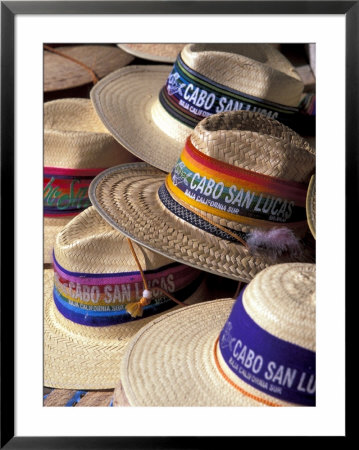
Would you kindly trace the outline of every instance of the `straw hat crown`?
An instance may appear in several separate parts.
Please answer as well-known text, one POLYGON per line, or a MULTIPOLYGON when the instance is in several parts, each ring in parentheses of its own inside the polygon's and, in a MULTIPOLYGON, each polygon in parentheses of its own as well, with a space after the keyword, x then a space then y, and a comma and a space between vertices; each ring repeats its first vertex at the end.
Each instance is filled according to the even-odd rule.
MULTIPOLYGON (((89 207, 84 211, 73 219, 57 236, 54 251, 56 259, 61 266, 74 272, 97 273, 136 272, 138 268, 125 236, 121 233, 109 225, 96 211, 93 207, 89 207)), ((172 263, 173 261, 159 254, 153 252, 134 243, 133 244, 138 258, 143 270, 147 270, 156 269, 172 263)))
POLYGON ((126 344, 141 327, 158 317, 169 309, 178 307, 172 298, 180 299, 190 305, 209 297, 206 286, 200 272, 183 265, 179 265, 164 257, 156 254, 133 243, 134 254, 124 235, 110 227, 98 214, 93 207, 89 207, 66 225, 57 237, 54 250, 54 270, 45 270, 44 279, 44 382, 45 386, 72 389, 112 389, 119 381, 120 374, 118 370, 126 344))
MULTIPOLYGON (((121 388, 129 404, 135 406, 315 406, 315 352, 316 348, 315 329, 316 304, 315 297, 315 264, 297 263, 286 263, 269 267, 256 275, 240 294, 237 300, 225 299, 203 303, 169 313, 150 323, 137 334, 128 345, 121 366, 121 388)), ((115 393, 117 402, 121 400, 115 393)))
POLYGON ((312 351, 316 350, 315 339, 315 316, 316 312, 315 281, 316 272, 314 264, 298 263, 290 263, 271 266, 258 273, 248 285, 243 294, 243 302, 246 312, 259 326, 278 338, 292 343, 312 351))
POLYGON ((269 44, 187 44, 181 52, 182 60, 192 69, 211 80, 241 92, 266 100, 289 106, 298 106, 304 87, 302 80, 290 62, 273 46, 269 44))
POLYGON ((126 52, 140 58, 156 61, 169 63, 174 62, 179 52, 181 51, 185 44, 177 43, 160 43, 129 43, 127 44, 118 44, 116 45, 126 52))
POLYGON ((71 99, 60 99, 44 103, 44 165, 51 167, 74 168, 106 168, 124 162, 136 161, 138 159, 123 148, 110 134, 97 115, 89 99, 75 98, 71 99))
MULTIPOLYGON (((259 113, 247 111, 229 111, 210 116, 202 120, 195 128, 190 136, 191 142, 198 151, 218 161, 249 171, 289 182, 308 183, 311 175, 315 168, 315 152, 308 142, 288 127, 273 119, 268 118, 259 113)), ((225 220, 209 212, 204 212, 205 216, 217 223, 244 232, 249 232, 257 227, 239 222, 225 220)), ((298 231, 298 235, 303 235, 304 231, 298 231)))
POLYGON ((259 113, 243 111, 230 111, 211 116, 201 121, 195 128, 191 135, 191 140, 194 146, 201 152, 213 158, 231 165, 262 174, 291 181, 302 182, 308 182, 315 165, 314 151, 308 142, 288 127, 275 120, 267 118, 259 113))
MULTIPOLYGON (((45 102, 44 107, 44 196, 51 192, 53 197, 58 185, 65 196, 71 191, 70 184, 74 182, 74 192, 78 193, 81 186, 83 191, 93 176, 103 169, 127 162, 133 162, 138 160, 135 156, 126 150, 111 136, 98 117, 89 99, 79 98, 67 98, 45 102), (67 179, 61 178, 57 179, 57 171, 70 172, 67 179), (82 178, 84 169, 89 171, 86 178, 82 178), (48 187, 48 183, 52 184, 52 188, 48 187), (82 184, 77 182, 82 180, 82 184)), ((44 263, 52 263, 52 252, 56 236, 70 220, 75 212, 80 212, 90 204, 86 195, 81 202, 78 211, 71 211, 71 215, 66 215, 66 209, 61 211, 62 216, 54 215, 45 217, 44 250, 44 263)), ((44 203, 48 206, 51 199, 47 198, 44 203)))

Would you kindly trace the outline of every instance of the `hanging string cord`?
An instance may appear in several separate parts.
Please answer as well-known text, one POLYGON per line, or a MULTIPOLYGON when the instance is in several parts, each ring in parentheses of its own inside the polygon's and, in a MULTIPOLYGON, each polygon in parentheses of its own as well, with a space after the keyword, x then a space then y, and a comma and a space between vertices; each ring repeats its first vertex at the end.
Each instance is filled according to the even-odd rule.
POLYGON ((242 286, 242 282, 240 281, 239 280, 238 285, 236 291, 233 297, 233 298, 237 299, 238 296, 242 286))
POLYGON ((246 241, 236 234, 224 227, 208 218, 208 217, 196 210, 190 205, 184 202, 176 196, 175 198, 172 193, 171 194, 167 183, 167 179, 166 178, 165 183, 167 190, 174 199, 177 202, 183 206, 184 208, 189 209, 195 214, 209 223, 214 226, 231 236, 238 241, 245 247, 249 250, 249 247, 246 241))
MULTIPOLYGON (((128 243, 132 254, 136 262, 136 264, 140 272, 144 287, 145 288, 142 295, 141 299, 137 302, 131 302, 126 305, 126 309, 132 317, 141 317, 143 313, 143 308, 151 303, 152 296, 152 292, 149 288, 143 271, 133 246, 131 239, 127 238, 128 243)), ((164 294, 173 301, 183 307, 187 306, 185 303, 181 302, 174 297, 166 291, 160 287, 156 286, 156 290, 157 289, 164 294)))
POLYGON ((79 65, 88 71, 91 75, 93 84, 95 85, 99 80, 99 79, 93 69, 82 62, 68 55, 49 46, 44 44, 44 49, 45 49, 60 56, 65 58, 79 65))

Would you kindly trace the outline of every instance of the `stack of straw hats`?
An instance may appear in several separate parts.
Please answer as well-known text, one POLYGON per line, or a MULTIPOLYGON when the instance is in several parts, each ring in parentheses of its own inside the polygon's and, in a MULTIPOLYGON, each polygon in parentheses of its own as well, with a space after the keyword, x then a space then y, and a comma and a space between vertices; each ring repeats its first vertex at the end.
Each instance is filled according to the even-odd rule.
POLYGON ((132 336, 144 325, 175 305, 162 291, 165 290, 187 305, 209 296, 202 272, 168 259, 134 243, 132 247, 140 263, 153 298, 151 303, 145 307, 140 317, 133 318, 126 308, 131 302, 136 302, 141 296, 144 288, 141 275, 127 239, 124 235, 111 228, 98 214, 93 207, 89 207, 73 219, 57 236, 54 252, 53 270, 45 270, 44 333, 44 382, 46 386, 70 389, 113 389, 118 381, 118 368, 125 346, 132 336))
POLYGON ((315 405, 315 198, 313 194, 315 167, 315 150, 301 130, 303 83, 295 69, 275 45, 266 44, 114 44, 101 50, 101 46, 67 46, 46 51, 45 89, 66 89, 93 81, 90 98, 62 98, 44 103, 44 385, 50 388, 70 390, 114 390, 113 406, 272 406, 315 405), (168 373, 178 373, 174 381, 168 373))
POLYGON ((80 98, 66 99, 68 98, 45 102, 44 107, 44 263, 51 263, 53 248, 56 236, 71 219, 90 205, 87 191, 91 180, 104 169, 121 163, 134 162, 138 159, 121 146, 109 133, 97 116, 89 99, 80 98))
POLYGON ((272 266, 260 272, 240 294, 236 300, 228 299, 206 302, 173 312, 152 321, 138 332, 126 349, 121 365, 121 385, 115 389, 115 405, 154 406, 315 406, 315 264, 292 263, 272 266), (173 330, 169 336, 168 329, 173 330))

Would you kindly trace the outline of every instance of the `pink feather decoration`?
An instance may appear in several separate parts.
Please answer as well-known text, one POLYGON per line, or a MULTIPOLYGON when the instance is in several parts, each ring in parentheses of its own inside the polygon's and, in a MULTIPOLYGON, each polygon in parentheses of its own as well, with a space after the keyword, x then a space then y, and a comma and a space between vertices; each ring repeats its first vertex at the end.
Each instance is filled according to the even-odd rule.
POLYGON ((265 254, 276 261, 280 257, 284 256, 295 257, 299 256, 302 251, 302 248, 299 240, 291 230, 287 228, 282 227, 280 228, 273 228, 269 230, 264 230, 256 229, 250 233, 247 242, 250 251, 255 254, 265 254))

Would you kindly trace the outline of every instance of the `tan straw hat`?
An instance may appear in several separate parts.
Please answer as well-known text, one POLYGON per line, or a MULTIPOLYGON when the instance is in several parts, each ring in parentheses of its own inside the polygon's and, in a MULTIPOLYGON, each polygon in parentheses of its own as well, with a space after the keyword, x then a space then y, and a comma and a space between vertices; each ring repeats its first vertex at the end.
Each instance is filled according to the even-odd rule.
POLYGON ((172 299, 189 304, 210 299, 206 286, 203 272, 173 261, 130 242, 125 236, 108 225, 99 215, 92 206, 75 217, 57 236, 54 252, 54 270, 45 270, 44 329, 44 386, 69 389, 113 389, 119 380, 119 363, 128 340, 145 324, 172 307, 180 307, 172 299))
POLYGON ((290 263, 272 266, 259 273, 240 294, 236 301, 231 299, 206 302, 168 313, 153 321, 139 331, 127 346, 120 368, 122 385, 114 391, 114 407, 127 403, 132 406, 315 406, 315 353, 316 347, 315 264, 290 263))
POLYGON ((308 190, 306 200, 306 209, 308 225, 312 234, 315 239, 316 237, 316 178, 314 174, 311 178, 308 188, 308 190))
POLYGON ((169 63, 174 63, 178 55, 186 44, 180 43, 129 43, 127 44, 117 44, 117 46, 126 52, 134 56, 144 59, 154 61, 169 63))
POLYGON ((183 49, 171 71, 171 66, 129 66, 111 74, 102 80, 93 87, 90 95, 98 115, 114 137, 130 151, 146 162, 166 172, 171 170, 178 158, 185 140, 197 123, 208 115, 229 110, 241 110, 259 111, 265 115, 290 123, 292 127, 303 89, 303 83, 291 63, 275 48, 268 44, 188 44, 183 49))
POLYGON ((235 111, 210 116, 199 123, 186 142, 180 158, 170 174, 166 175, 145 163, 125 165, 107 170, 95 178, 91 184, 89 194, 92 203, 102 216, 114 227, 141 244, 170 258, 222 276, 246 282, 250 281, 255 274, 269 265, 281 262, 314 262, 314 250, 308 242, 306 235, 312 239, 307 226, 305 211, 305 198, 308 182, 315 165, 315 158, 308 143, 290 129, 277 121, 269 119, 258 113, 235 111))
POLYGON ((135 58, 128 53, 123 51, 115 46, 103 45, 77 45, 73 46, 66 46, 53 48, 49 46, 44 46, 44 91, 47 92, 71 88, 94 82, 108 74, 130 63, 135 58))
POLYGON ((89 99, 61 99, 44 103, 44 246, 44 264, 52 263, 52 251, 57 233, 77 214, 90 205, 87 192, 91 180, 102 170, 123 163, 138 161, 136 157, 123 148, 109 133, 97 116, 89 99))

